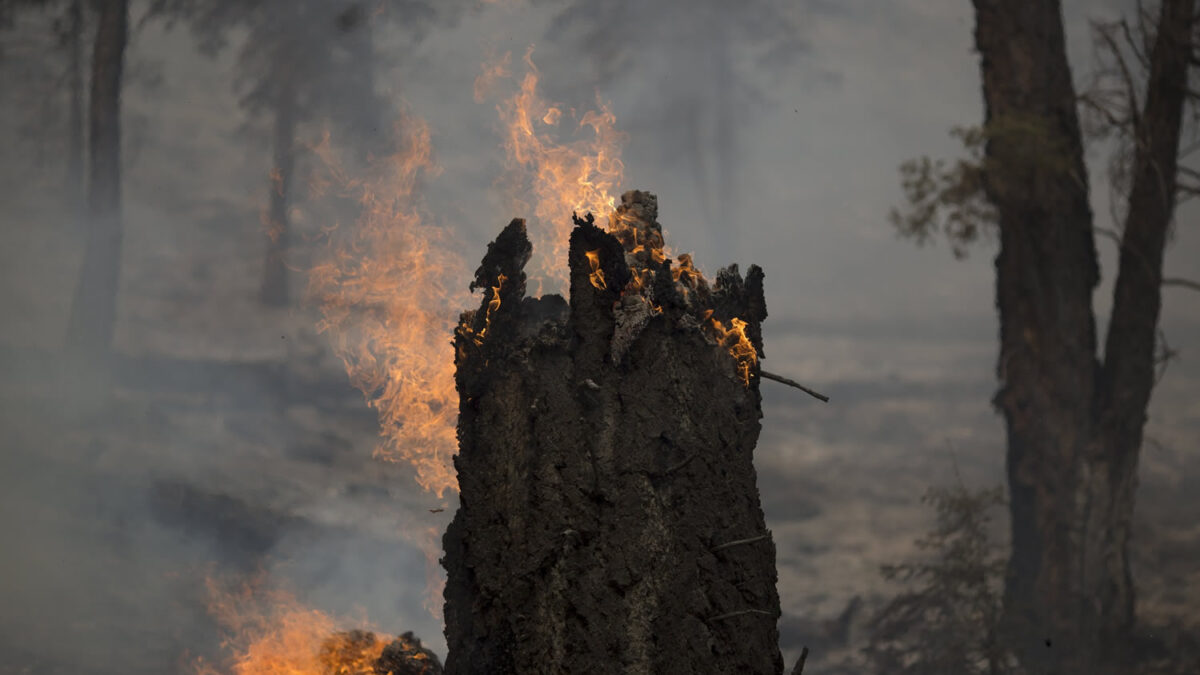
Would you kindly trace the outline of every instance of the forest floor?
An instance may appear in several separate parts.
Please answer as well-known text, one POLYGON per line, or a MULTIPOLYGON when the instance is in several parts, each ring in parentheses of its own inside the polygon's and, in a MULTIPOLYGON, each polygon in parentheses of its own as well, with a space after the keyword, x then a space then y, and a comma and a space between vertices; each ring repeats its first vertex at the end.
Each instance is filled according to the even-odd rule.
MULTIPOLYGON (((312 308, 264 309, 255 299, 264 241, 236 204, 186 203, 192 226, 172 225, 169 213, 133 208, 127 229, 116 346, 122 360, 110 391, 81 391, 56 360, 80 254, 77 233, 66 226, 6 227, 0 253, 1 284, 0 381, 0 474, 10 478, 0 496, 0 532, 7 545, 0 561, 0 673, 101 673, 119 663, 125 673, 192 672, 195 657, 219 654, 220 628, 208 614, 205 577, 238 578, 265 572, 273 585, 291 588, 302 602, 329 613, 364 616, 387 633, 412 630, 437 651, 444 652, 439 620, 426 611, 426 561, 417 544, 445 528, 455 504, 421 491, 408 468, 372 459, 378 424, 316 328, 312 308)), ((883 581, 878 568, 915 555, 914 540, 930 527, 933 513, 919 502, 926 488, 961 481, 971 488, 1003 482, 1001 421, 989 410, 994 346, 988 334, 906 325, 868 335, 852 326, 816 328, 766 320, 767 368, 796 377, 832 397, 828 404, 764 381, 764 430, 756 456, 764 508, 778 551, 782 646, 789 665, 803 644, 813 649, 808 673, 838 672, 832 665, 861 647, 866 616, 897 588, 883 581)), ((1200 438, 1200 369, 1186 361, 1171 370, 1158 388, 1143 457, 1134 545, 1140 614, 1155 622, 1177 615, 1200 622, 1200 521, 1195 518, 1200 475, 1194 439, 1200 438)), ((997 513, 997 542, 1004 544, 1004 513, 997 513)), ((65 222, 34 211, 28 222, 65 222)))

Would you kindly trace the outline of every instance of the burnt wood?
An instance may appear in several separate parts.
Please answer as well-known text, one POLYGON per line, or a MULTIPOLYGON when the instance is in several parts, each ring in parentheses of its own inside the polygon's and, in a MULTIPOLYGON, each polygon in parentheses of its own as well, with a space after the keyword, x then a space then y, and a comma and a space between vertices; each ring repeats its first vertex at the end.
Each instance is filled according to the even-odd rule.
MULTIPOLYGON (((752 455, 760 430, 761 411, 757 365, 747 386, 728 351, 705 333, 703 318, 710 309, 747 320, 761 350, 760 320, 766 314, 761 270, 752 266, 748 283, 733 268, 723 271, 706 295, 684 303, 672 287, 670 261, 654 269, 653 299, 661 305, 622 351, 611 344, 627 306, 620 291, 631 277, 622 243, 588 218, 577 219, 570 241, 570 298, 523 299, 529 247, 522 220, 514 220, 491 245, 472 285, 484 290, 479 309, 464 313, 455 340, 460 405, 458 471, 461 505, 445 535, 447 671, 448 675, 526 673, 778 674, 783 671, 775 620, 779 617, 774 545, 761 510, 752 455), (595 253, 606 283, 602 289, 592 284, 588 253, 595 253)), ((625 200, 641 200, 653 218, 657 203, 646 193, 627 193, 625 200)))

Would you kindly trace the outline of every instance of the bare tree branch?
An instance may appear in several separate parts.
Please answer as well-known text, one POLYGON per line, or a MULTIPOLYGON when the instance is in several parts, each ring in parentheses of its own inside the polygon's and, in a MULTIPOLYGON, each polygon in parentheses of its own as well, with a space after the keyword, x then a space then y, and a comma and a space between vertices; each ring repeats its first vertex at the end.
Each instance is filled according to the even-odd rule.
POLYGON ((764 378, 778 382, 798 389, 824 402, 829 402, 829 397, 813 390, 789 378, 760 369, 760 375, 764 378))
POLYGON ((1178 172, 1197 179, 1200 180, 1200 170, 1193 169, 1189 167, 1183 166, 1178 166, 1177 169, 1178 172))
MULTIPOLYGON (((1146 45, 1139 46, 1137 41, 1134 36, 1127 20, 1123 19, 1117 24, 1121 29, 1123 36, 1131 51, 1138 61, 1140 67, 1143 71, 1148 70, 1149 64, 1149 59, 1145 50, 1146 45)), ((1140 34, 1144 37, 1145 34, 1143 30, 1140 34)))
MULTIPOLYGON (((1163 287, 1177 287, 1200 291, 1200 282, 1181 277, 1163 277, 1160 282, 1163 287)), ((1114 242, 1120 250, 1123 245, 1121 234, 1114 230, 1097 226, 1093 228, 1096 233, 1114 242)), ((1200 188, 1193 188, 1195 194, 1200 194, 1200 188)))
POLYGON ((1184 288, 1200 292, 1200 282, 1180 277, 1164 277, 1161 282, 1163 286, 1167 286, 1184 288))
POLYGON ((1138 98, 1135 79, 1123 54, 1113 34, 1113 26, 1111 25, 1102 26, 1096 31, 1097 37, 1109 50, 1116 62, 1125 89, 1125 93, 1130 119, 1135 129, 1140 127, 1140 113, 1141 105, 1138 98))
POLYGON ((809 652, 809 647, 804 646, 799 657, 797 662, 793 668, 792 675, 802 675, 809 652))
POLYGON ((1122 243, 1120 234, 1114 230, 1097 226, 1093 228, 1095 232, 1111 240, 1120 248, 1122 243))
POLYGON ((1181 159, 1186 157, 1200 148, 1200 139, 1191 143, 1184 147, 1179 151, 1178 156, 1181 159))

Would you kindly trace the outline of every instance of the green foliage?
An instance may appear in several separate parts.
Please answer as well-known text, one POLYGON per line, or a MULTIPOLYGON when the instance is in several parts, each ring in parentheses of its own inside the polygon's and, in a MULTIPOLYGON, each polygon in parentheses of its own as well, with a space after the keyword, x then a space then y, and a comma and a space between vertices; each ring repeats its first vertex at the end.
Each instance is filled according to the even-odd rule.
POLYGON ((992 120, 984 127, 956 127, 950 133, 963 143, 968 156, 952 162, 933 160, 926 156, 904 162, 900 170, 907 208, 890 210, 889 220, 901 236, 912 238, 923 246, 940 234, 947 239, 956 258, 965 258, 970 245, 994 231, 998 225, 998 216, 992 201, 1028 194, 1047 182, 1045 178, 1067 174, 1072 181, 1083 181, 1074 163, 1079 154, 1072 149, 1066 136, 1047 118, 1028 115, 1006 115, 992 120))
POLYGON ((936 511, 935 528, 917 542, 921 559, 883 567, 882 572, 886 579, 908 585, 908 589, 895 597, 872 618, 869 627, 869 644, 865 652, 877 672, 893 675, 1008 675, 1017 673, 1014 658, 999 639, 1002 598, 1001 591, 1005 566, 1003 553, 990 540, 988 529, 992 509, 1004 502, 1002 487, 973 492, 959 486, 948 489, 930 489, 922 500, 936 511))
POLYGON ((952 135, 962 140, 969 153, 968 159, 960 159, 951 164, 944 160, 931 160, 927 155, 904 162, 900 168, 903 189, 908 205, 907 211, 892 208, 888 219, 902 236, 915 239, 920 246, 928 243, 941 232, 946 237, 956 258, 965 258, 969 246, 997 222, 994 210, 984 194, 983 132, 979 127, 963 128, 953 129, 952 135))

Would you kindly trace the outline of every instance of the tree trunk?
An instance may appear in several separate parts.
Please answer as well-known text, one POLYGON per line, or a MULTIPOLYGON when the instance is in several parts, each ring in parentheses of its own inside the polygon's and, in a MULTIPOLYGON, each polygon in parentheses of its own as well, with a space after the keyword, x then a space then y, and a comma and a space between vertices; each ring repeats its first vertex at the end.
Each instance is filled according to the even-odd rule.
MULTIPOLYGON (((1174 206, 1161 189, 1173 190, 1175 152, 1187 63, 1160 42, 1155 47, 1146 117, 1156 117, 1139 150, 1105 363, 1098 362, 1091 296, 1099 277, 1079 126, 1059 3, 1016 0, 974 0, 988 132, 985 189, 999 216, 1001 249, 996 261, 1001 344, 998 372, 1002 385, 994 400, 1006 420, 1012 547, 1005 592, 1007 638, 1032 673, 1095 672, 1128 637, 1134 614, 1127 548, 1137 456, 1153 372, 1153 352, 1165 227, 1174 206)), ((1190 22, 1191 0, 1168 0, 1164 17, 1190 22)), ((1160 36, 1178 35, 1174 30, 1160 30, 1160 36)))
POLYGON ((81 211, 84 200, 84 107, 82 50, 83 46, 83 0, 72 0, 68 9, 67 35, 68 47, 69 124, 66 193, 74 208, 81 211))
POLYGON ((264 264, 264 274, 260 292, 260 302, 272 306, 284 306, 288 304, 290 294, 287 255, 291 237, 289 218, 290 195, 294 172, 294 153, 296 126, 296 98, 294 86, 290 74, 285 74, 280 84, 274 114, 273 146, 274 150, 274 165, 271 175, 269 210, 267 216, 267 248, 264 264))
POLYGON ((122 240, 120 159, 120 100, 124 53, 127 39, 127 0, 105 0, 99 4, 99 16, 93 56, 90 104, 87 206, 89 221, 85 253, 68 325, 67 346, 70 351, 87 359, 104 359, 110 352, 115 322, 122 240))
MULTIPOLYGON (((523 300, 530 248, 522 220, 514 220, 490 247, 471 287, 485 289, 480 310, 464 314, 455 341, 460 402, 458 471, 461 505, 445 536, 447 674, 623 673, 670 674, 781 673, 774 546, 761 512, 752 458, 761 415, 755 348, 761 349, 760 321, 765 317, 761 270, 752 266, 744 282, 734 267, 721 273, 712 291, 694 285, 683 295, 667 264, 645 267, 645 294, 622 292, 631 274, 625 253, 634 247, 582 220, 570 239, 570 303, 556 295, 523 300), (706 332, 708 312, 728 325, 735 316, 747 320, 747 361, 737 361, 706 332)), ((650 194, 627 193, 621 210, 653 224, 656 208, 650 194)))
POLYGON ((1155 373, 1155 345, 1160 310, 1164 252, 1175 205, 1177 157, 1188 76, 1195 0, 1166 0, 1162 3, 1143 107, 1136 126, 1133 177, 1121 245, 1113 303, 1097 390, 1098 429, 1087 467, 1084 509, 1089 518, 1083 556, 1085 587, 1095 598, 1100 609, 1094 625, 1084 627, 1091 634, 1099 634, 1100 644, 1120 644, 1133 628, 1135 599, 1128 550, 1137 479, 1137 464, 1155 373))

